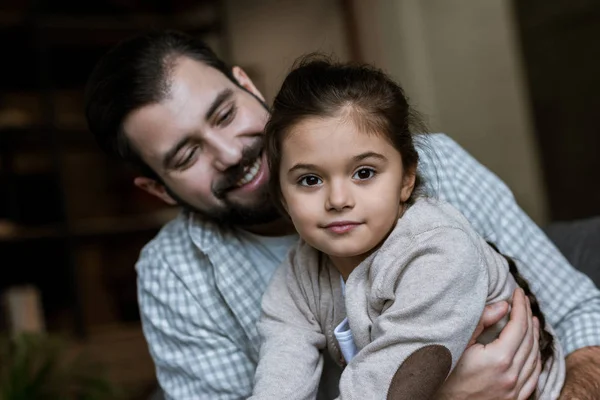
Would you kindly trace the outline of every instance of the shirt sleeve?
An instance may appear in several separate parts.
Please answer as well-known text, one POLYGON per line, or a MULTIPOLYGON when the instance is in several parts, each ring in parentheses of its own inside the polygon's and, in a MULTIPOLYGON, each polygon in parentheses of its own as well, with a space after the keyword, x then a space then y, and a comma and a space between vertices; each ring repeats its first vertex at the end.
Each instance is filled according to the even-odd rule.
POLYGON ((202 306, 159 254, 151 251, 143 251, 137 264, 138 276, 138 295, 142 324, 151 355, 155 363, 158 379, 167 399, 185 400, 190 399, 238 399, 247 398, 252 390, 252 380, 255 364, 240 347, 218 328, 218 324, 211 324, 202 306))
POLYGON ((326 339, 317 320, 307 304, 300 285, 288 264, 284 264, 275 273, 263 298, 263 313, 259 322, 258 328, 262 341, 258 366, 256 371, 254 392, 251 400, 266 399, 264 400, 281 399, 307 400, 316 398, 324 362, 322 352, 326 346, 326 339))
POLYGON ((542 231, 525 213, 518 205, 511 191, 499 178, 478 162, 448 136, 441 134, 432 134, 424 137, 420 144, 420 169, 431 192, 455 206, 485 239, 494 242, 503 253, 517 260, 519 271, 530 282, 548 322, 552 325, 567 354, 583 347, 600 345, 600 291, 587 276, 574 269, 542 231))
POLYGON ((374 318, 370 330, 371 342, 361 349, 344 370, 340 383, 340 400, 372 398, 391 398, 403 400, 432 398, 456 364, 470 340, 485 305, 488 283, 488 275, 478 250, 464 231, 454 228, 438 228, 420 234, 413 240, 417 243, 408 247, 379 268, 385 275, 385 285, 377 285, 371 289, 370 305, 381 304, 382 313, 374 318))

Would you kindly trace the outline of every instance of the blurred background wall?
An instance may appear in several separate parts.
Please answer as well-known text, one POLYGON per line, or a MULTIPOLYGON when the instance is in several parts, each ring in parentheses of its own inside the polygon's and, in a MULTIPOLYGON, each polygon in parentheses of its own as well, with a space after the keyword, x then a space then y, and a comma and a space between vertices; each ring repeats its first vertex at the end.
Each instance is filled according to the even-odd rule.
POLYGON ((258 0, 254 1, 234 0, 225 0, 231 60, 249 70, 255 77, 268 102, 272 100, 292 64, 300 55, 315 51, 319 51, 334 55, 343 60, 348 59, 348 39, 346 34, 345 23, 340 1, 336 0, 258 0))
MULTIPOLYGON (((529 106, 528 91, 523 78, 522 62, 511 2, 500 0, 477 2, 466 0, 409 0, 387 1, 378 1, 379 11, 361 26, 364 31, 373 26, 380 26, 380 54, 366 54, 380 62, 405 85, 416 107, 429 116, 431 131, 447 133, 479 160, 503 179, 510 187, 521 205, 537 223, 547 223, 547 204, 529 106)), ((365 43, 362 48, 369 49, 369 44, 365 43)), ((370 14, 356 12, 357 16, 370 14)))
POLYGON ((0 292, 7 300, 0 319, 0 332, 18 329, 44 331, 72 338, 74 344, 90 349, 97 359, 109 365, 111 380, 126 388, 130 398, 144 398, 156 388, 154 370, 142 336, 136 299, 134 266, 139 250, 176 212, 132 187, 132 173, 99 152, 84 123, 82 95, 85 82, 98 58, 121 39, 150 28, 181 30, 204 39, 229 63, 243 67, 270 102, 295 59, 305 53, 320 51, 341 59, 373 63, 401 82, 415 107, 425 115, 432 131, 447 133, 506 182, 525 211, 541 226, 554 221, 576 219, 600 215, 600 134, 596 118, 600 88, 600 3, 592 0, 484 0, 93 0, 84 3, 73 0, 4 0, 0 6, 0 44, 5 50, 0 77, 0 266, 0 292))

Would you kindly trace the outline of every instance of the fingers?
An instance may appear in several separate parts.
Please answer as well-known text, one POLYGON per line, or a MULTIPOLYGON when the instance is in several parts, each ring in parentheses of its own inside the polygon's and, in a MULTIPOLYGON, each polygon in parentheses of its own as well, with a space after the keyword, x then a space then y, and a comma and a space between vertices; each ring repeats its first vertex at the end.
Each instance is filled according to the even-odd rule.
POLYGON ((494 303, 487 306, 485 308, 480 321, 480 324, 482 324, 482 331, 497 323, 505 316, 508 311, 509 304, 505 301, 494 303))
POLYGON ((522 388, 518 395, 518 400, 524 400, 529 399, 532 394, 534 393, 537 388, 539 378, 541 374, 542 367, 542 363, 538 354, 538 360, 536 364, 535 369, 531 375, 522 388))
POLYGON ((520 372, 518 379, 517 387, 520 387, 519 398, 527 399, 536 388, 541 370, 543 366, 541 360, 541 355, 539 349, 539 321, 535 317, 533 322, 534 328, 534 343, 528 358, 520 372))
POLYGON ((510 316, 510 320, 501 332, 498 338, 489 346, 502 347, 503 356, 508 360, 512 360, 524 341, 529 327, 529 322, 526 298, 522 289, 516 288, 513 295, 512 306, 510 316))
POLYGON ((497 323, 505 316, 508 311, 509 304, 505 301, 501 301, 496 303, 491 304, 485 307, 483 313, 479 322, 469 342, 468 346, 475 344, 477 339, 481 334, 484 330, 497 323))
POLYGON ((532 313, 528 297, 526 299, 527 323, 527 330, 523 339, 513 359, 513 368, 515 368, 519 371, 522 369, 526 361, 532 353, 532 349, 534 345, 536 333, 534 326, 532 313))

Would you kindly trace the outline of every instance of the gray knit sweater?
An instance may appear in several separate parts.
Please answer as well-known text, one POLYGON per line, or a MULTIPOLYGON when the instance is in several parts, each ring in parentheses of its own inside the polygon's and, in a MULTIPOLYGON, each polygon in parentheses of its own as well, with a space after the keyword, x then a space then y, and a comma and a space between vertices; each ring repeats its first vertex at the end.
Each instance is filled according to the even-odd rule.
MULTIPOLYGON (((290 252, 284 264, 276 273, 263 298, 263 314, 259 323, 259 331, 263 340, 252 399, 315 399, 323 369, 323 351, 328 351, 332 358, 344 364, 333 330, 347 315, 358 353, 344 369, 339 384, 339 399, 427 399, 434 395, 456 364, 468 344, 486 304, 510 299, 516 286, 505 259, 491 248, 476 232, 462 215, 450 205, 433 199, 419 199, 406 211, 382 246, 359 265, 350 275, 346 283, 346 297, 342 295, 340 275, 325 256, 302 241, 290 252)), ((564 380, 564 359, 559 341, 555 340, 555 356, 545 365, 535 397, 541 399, 557 399, 564 380)), ((505 319, 486 332, 480 341, 485 343, 493 339, 505 324, 505 319)))

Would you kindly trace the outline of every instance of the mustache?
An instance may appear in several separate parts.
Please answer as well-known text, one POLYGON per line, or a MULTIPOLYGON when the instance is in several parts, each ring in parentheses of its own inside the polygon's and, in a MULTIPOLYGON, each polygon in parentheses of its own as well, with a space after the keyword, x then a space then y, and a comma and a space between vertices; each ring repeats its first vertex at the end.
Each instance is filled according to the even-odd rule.
POLYGON ((252 165, 261 154, 263 149, 263 139, 261 138, 252 145, 247 147, 242 150, 242 156, 238 164, 227 169, 220 178, 213 183, 211 190, 214 196, 222 201, 228 192, 237 186, 237 182, 243 178, 246 172, 245 170, 248 166, 252 165))

